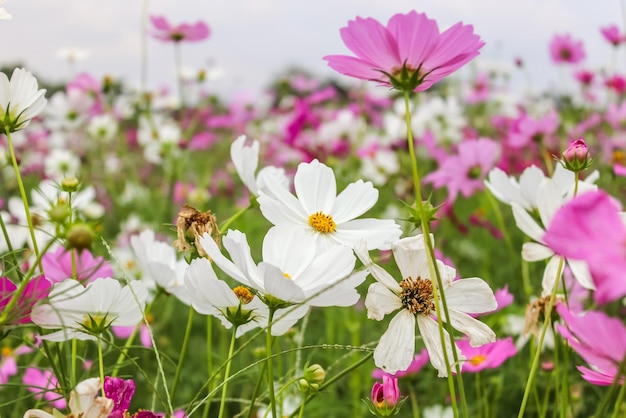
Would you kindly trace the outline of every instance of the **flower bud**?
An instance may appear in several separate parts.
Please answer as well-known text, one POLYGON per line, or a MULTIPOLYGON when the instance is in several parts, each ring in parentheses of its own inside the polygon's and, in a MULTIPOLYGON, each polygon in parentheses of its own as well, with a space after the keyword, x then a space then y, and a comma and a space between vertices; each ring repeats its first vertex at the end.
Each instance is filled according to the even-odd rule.
POLYGON ((69 205, 62 201, 54 205, 49 209, 48 214, 50 221, 55 223, 62 224, 69 216, 71 212, 69 205))
POLYGON ((79 251, 90 248, 94 238, 94 233, 92 229, 88 224, 73 224, 69 229, 66 236, 67 246, 69 248, 77 249, 79 251))
POLYGON ((591 164, 590 152, 588 147, 583 139, 579 139, 572 142, 569 146, 563 153, 560 161, 563 166, 567 169, 574 172, 579 172, 588 168, 591 164))
POLYGON ((64 177, 61 182, 61 186, 62 190, 69 193, 78 191, 79 185, 79 180, 74 177, 64 177))
POLYGON ((325 379, 326 373, 324 369, 321 365, 317 364, 313 364, 305 369, 304 378, 307 382, 311 383, 318 384, 318 385, 323 383, 325 379))
POLYGON ((388 375, 383 375, 383 383, 375 382, 372 389, 370 405, 370 412, 378 417, 389 417, 397 414, 402 404, 406 398, 402 398, 401 395, 398 384, 398 379, 388 375))

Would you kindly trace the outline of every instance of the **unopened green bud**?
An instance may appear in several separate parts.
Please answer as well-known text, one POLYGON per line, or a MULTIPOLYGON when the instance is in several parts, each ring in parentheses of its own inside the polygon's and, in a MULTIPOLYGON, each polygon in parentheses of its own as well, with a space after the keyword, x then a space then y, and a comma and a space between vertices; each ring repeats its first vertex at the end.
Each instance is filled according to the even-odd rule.
POLYGON ((61 186, 62 190, 69 193, 77 191, 79 186, 79 180, 74 177, 65 177, 61 182, 61 186))
POLYGON ((299 379, 297 383, 298 385, 299 390, 304 393, 313 393, 319 391, 319 389, 320 385, 316 383, 311 383, 307 381, 307 380, 303 378, 304 379, 299 379))
POLYGON ((50 221, 54 222, 59 224, 64 222, 69 216, 71 212, 70 207, 64 202, 59 202, 50 208, 48 214, 50 221))
POLYGON ((70 248, 76 249, 79 251, 90 248, 94 238, 94 233, 92 229, 89 225, 85 224, 76 224, 71 226, 66 236, 67 247, 70 248))
POLYGON ((304 378, 307 382, 317 384, 322 384, 325 379, 326 373, 324 369, 321 365, 317 364, 313 364, 305 369, 304 378))

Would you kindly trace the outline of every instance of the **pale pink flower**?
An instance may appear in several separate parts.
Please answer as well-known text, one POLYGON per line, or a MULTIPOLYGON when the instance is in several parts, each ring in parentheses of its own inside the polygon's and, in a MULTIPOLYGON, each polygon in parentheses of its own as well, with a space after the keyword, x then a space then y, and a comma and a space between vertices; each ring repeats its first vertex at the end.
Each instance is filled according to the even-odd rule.
POLYGON ((58 409, 64 409, 66 406, 66 401, 58 390, 59 390, 59 382, 50 370, 42 370, 32 367, 28 367, 24 373, 22 380, 25 387, 30 391, 34 393, 34 397, 38 399, 45 399, 49 404, 58 409))
POLYGON ((571 35, 568 34, 564 35, 554 35, 549 45, 549 49, 552 60, 556 63, 576 64, 584 60, 586 55, 584 49, 583 42, 581 41, 572 39, 571 35))
MULTIPOLYGON (((87 249, 80 252, 74 252, 74 260, 76 268, 76 278, 83 283, 87 283, 99 278, 109 277, 113 277, 113 270, 109 263, 100 256, 94 257, 87 249)), ((59 246, 54 252, 45 254, 42 259, 43 268, 46 273, 46 277, 53 283, 58 283, 68 278, 72 278, 72 251, 59 246)))
POLYGON ((206 39, 210 33, 208 26, 204 22, 200 21, 193 24, 184 23, 177 25, 172 25, 165 17, 152 15, 154 16, 150 16, 150 20, 155 30, 150 33, 155 38, 167 42, 178 42, 185 41, 194 42, 206 39))
POLYGON ((580 195, 566 204, 554 215, 542 240, 555 252, 563 257, 585 261, 589 267, 596 290, 594 296, 597 303, 603 304, 620 298, 626 295, 626 281, 623 276, 626 269, 626 256, 623 250, 626 243, 626 228, 619 213, 619 208, 611 197, 602 191, 592 191, 580 195))
MULTIPOLYGON (((565 305, 559 304, 556 309, 566 325, 556 324, 556 329, 568 342, 573 349, 589 364, 590 368, 583 366, 577 366, 583 378, 593 384, 607 386, 613 383, 619 372, 619 366, 626 355, 626 328, 621 320, 610 317, 600 311, 589 311, 581 315, 577 315, 568 310, 565 305)), ((624 379, 622 375, 619 384, 623 384, 624 379)))
POLYGON ((484 43, 474 32, 472 25, 464 25, 460 22, 441 33, 435 20, 430 19, 423 13, 412 11, 406 14, 395 14, 385 26, 371 17, 365 19, 358 17, 339 31, 345 44, 356 56, 338 55, 331 55, 324 57, 330 67, 343 74, 364 80, 375 81, 387 86, 392 86, 402 90, 424 91, 444 77, 452 73, 477 56, 484 43))
POLYGON ((612 44, 615 48, 626 40, 626 35, 622 34, 619 29, 617 25, 613 24, 605 27, 600 28, 600 31, 605 40, 612 44))
POLYGON ((484 189, 484 181, 490 170, 496 166, 500 156, 500 147, 498 143, 490 139, 484 138, 480 138, 476 140, 467 140, 459 144, 457 154, 448 156, 440 165, 438 169, 424 178, 425 183, 432 183, 435 188, 447 187, 448 193, 448 201, 453 202, 459 192, 463 197, 468 198, 476 192, 484 189))
POLYGON ((31 323, 30 314, 33 306, 39 301, 47 297, 50 287, 50 282, 42 275, 30 279, 25 285, 24 288, 17 298, 17 302, 10 311, 5 311, 6 307, 10 302, 18 287, 12 281, 5 277, 0 277, 0 313, 0 332, 4 325, 31 323))

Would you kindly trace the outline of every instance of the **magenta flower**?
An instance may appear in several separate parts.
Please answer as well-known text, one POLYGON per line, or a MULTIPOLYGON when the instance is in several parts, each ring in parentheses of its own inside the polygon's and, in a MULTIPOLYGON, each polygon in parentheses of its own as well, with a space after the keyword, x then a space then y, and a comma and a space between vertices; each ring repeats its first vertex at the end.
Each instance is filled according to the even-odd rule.
POLYGON ((564 257, 584 261, 588 264, 596 289, 594 296, 597 303, 602 304, 618 299, 626 295, 626 281, 623 276, 626 269, 626 255, 623 250, 626 245, 626 228, 619 214, 618 208, 612 198, 603 191, 591 191, 576 197, 567 203, 555 214, 550 223, 543 238, 544 242, 556 253, 564 257))
POLYGON ((615 48, 626 40, 626 36, 621 33, 617 25, 613 24, 608 26, 600 28, 600 31, 605 40, 612 44, 615 48))
POLYGON ((66 408, 66 401, 60 393, 58 381, 51 371, 47 370, 42 370, 30 367, 26 369, 22 378, 23 383, 29 391, 33 392, 35 398, 45 400, 55 408, 61 410, 66 408))
POLYGON ((535 119, 528 115, 522 115, 518 120, 513 130, 509 133, 508 142, 511 147, 516 148, 522 148, 534 143, 541 144, 545 144, 548 139, 552 137, 557 130, 560 124, 560 119, 557 112, 553 111, 540 119, 535 119))
POLYGON ((479 347, 472 347, 467 339, 457 341, 457 344, 462 353, 466 358, 462 368, 462 372, 472 373, 476 373, 486 369, 494 369, 499 367, 505 361, 509 358, 517 354, 517 349, 510 336, 505 339, 499 340, 483 345, 479 347))
POLYGON ((31 323, 30 315, 32 308, 38 301, 47 297, 50 287, 50 282, 42 275, 30 279, 10 311, 5 311, 5 307, 9 304, 14 294, 18 288, 12 281, 5 277, 0 277, 0 313, 0 330, 3 325, 31 323))
MULTIPOLYGON (((109 263, 101 256, 95 257, 87 250, 83 250, 80 254, 75 253, 75 260, 78 280, 85 284, 99 278, 113 277, 113 270, 109 263)), ((53 283, 57 283, 72 277, 72 252, 61 247, 52 253, 46 253, 41 260, 48 279, 53 283)))
POLYGON ((193 24, 184 23, 174 26, 163 16, 156 16, 150 16, 150 20, 155 30, 150 34, 155 38, 167 42, 178 42, 185 41, 194 42, 206 39, 210 33, 208 26, 204 22, 200 21, 193 24))
POLYGON ((383 375, 382 380, 383 383, 375 382, 373 386, 371 395, 370 412, 374 415, 380 417, 389 417, 397 414, 399 409, 403 402, 399 388, 397 378, 387 375, 383 375))
MULTIPOLYGON (((600 311, 589 311, 581 315, 576 315, 569 311, 565 305, 559 304, 556 309, 566 325, 556 324, 556 330, 567 340, 570 345, 591 367, 577 366, 583 378, 593 384, 606 386, 612 384, 617 376, 620 364, 626 355, 626 328, 620 319, 610 317, 600 311)), ((623 375, 620 379, 620 385, 624 382, 623 375)))
POLYGON ((114 406, 108 418, 124 418, 129 407, 136 388, 135 383, 132 379, 125 380, 120 378, 106 376, 104 379, 103 389, 106 398, 113 400, 114 406))
POLYGON ((582 61, 586 56, 584 49, 583 42, 581 41, 575 40, 568 34, 564 35, 555 35, 552 39, 549 45, 549 49, 552 60, 556 63, 576 64, 582 61))
POLYGON ((474 32, 472 25, 464 25, 460 22, 441 33, 435 20, 429 19, 425 14, 412 11, 406 14, 395 14, 385 26, 371 17, 365 19, 358 17, 339 31, 345 44, 356 56, 338 55, 330 55, 324 57, 330 67, 343 74, 364 80, 375 81, 402 90, 424 91, 443 78, 457 70, 478 55, 484 43, 474 32))
POLYGON ((457 154, 448 156, 440 165, 438 169, 424 178, 425 182, 432 183, 435 188, 447 187, 448 191, 448 202, 454 202, 459 191, 466 198, 474 194, 476 191, 483 190, 484 186, 484 181, 490 170, 496 166, 500 156, 500 147, 498 143, 490 139, 485 138, 481 138, 476 140, 467 140, 459 144, 457 154))

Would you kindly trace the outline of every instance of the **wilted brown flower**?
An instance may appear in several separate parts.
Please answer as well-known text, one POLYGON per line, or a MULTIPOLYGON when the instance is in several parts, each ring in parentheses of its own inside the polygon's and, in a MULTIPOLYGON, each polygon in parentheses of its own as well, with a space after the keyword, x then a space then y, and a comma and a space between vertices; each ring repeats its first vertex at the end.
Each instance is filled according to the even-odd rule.
POLYGON ((207 232, 215 241, 220 246, 220 237, 216 217, 211 211, 201 212, 186 204, 179 212, 176 225, 178 238, 173 243, 174 247, 183 252, 193 251, 192 246, 198 254, 203 257, 208 257, 199 243, 199 239, 207 232))

